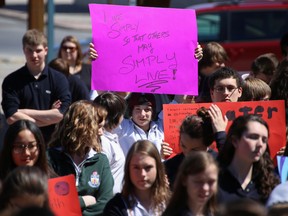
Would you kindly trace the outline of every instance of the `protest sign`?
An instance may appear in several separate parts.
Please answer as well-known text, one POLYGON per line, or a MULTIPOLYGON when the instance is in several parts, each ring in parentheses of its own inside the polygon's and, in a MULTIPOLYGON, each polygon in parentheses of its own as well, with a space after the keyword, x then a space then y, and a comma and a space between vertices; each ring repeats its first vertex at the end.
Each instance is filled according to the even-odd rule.
MULTIPOLYGON (((227 116, 228 120, 228 129, 235 118, 242 115, 255 114, 260 116, 268 123, 270 131, 269 144, 271 155, 274 158, 277 152, 281 147, 286 145, 286 133, 285 110, 284 101, 276 100, 278 101, 262 101, 240 102, 225 102, 213 103, 218 105, 222 112, 222 114, 227 116)), ((180 153, 179 144, 179 128, 183 120, 187 115, 196 114, 197 109, 201 107, 209 108, 211 105, 211 103, 197 103, 195 104, 164 104, 163 107, 164 127, 165 141, 169 143, 172 148, 174 149, 174 153, 180 153)))
POLYGON ((162 8, 111 5, 99 4, 89 4, 90 14, 92 26, 92 39, 99 56, 98 59, 92 62, 92 89, 101 90, 154 93, 183 94, 198 95, 198 63, 194 56, 195 49, 197 46, 197 27, 195 10, 162 8))
POLYGON ((48 180, 48 187, 49 203, 52 210, 56 216, 64 216, 62 215, 77 216, 82 215, 82 214, 78 197, 77 189, 75 183, 75 179, 74 175, 69 175, 65 176, 54 178, 48 180))

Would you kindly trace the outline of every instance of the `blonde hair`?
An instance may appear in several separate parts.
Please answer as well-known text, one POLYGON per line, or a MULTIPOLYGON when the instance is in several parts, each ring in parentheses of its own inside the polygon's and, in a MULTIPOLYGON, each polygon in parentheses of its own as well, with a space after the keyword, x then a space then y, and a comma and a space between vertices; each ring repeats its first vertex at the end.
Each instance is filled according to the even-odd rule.
POLYGON ((271 95, 271 89, 269 85, 262 80, 257 78, 252 77, 248 77, 244 80, 244 84, 242 88, 242 95, 240 99, 240 101, 258 101, 263 100, 267 95, 270 99, 271 95))
POLYGON ((36 29, 30 29, 26 31, 26 32, 22 38, 22 42, 23 48, 26 45, 34 46, 43 45, 45 47, 47 47, 47 39, 43 32, 40 31, 36 29))
POLYGON ((52 140, 48 146, 57 146, 61 145, 65 151, 69 154, 76 154, 80 156, 84 156, 90 148, 94 149, 95 151, 100 152, 101 150, 101 146, 99 142, 98 131, 98 127, 99 123, 103 121, 106 117, 107 113, 103 107, 96 106, 92 102, 84 100, 79 101, 75 102, 69 107, 62 120, 56 127, 54 132, 52 136, 52 140))

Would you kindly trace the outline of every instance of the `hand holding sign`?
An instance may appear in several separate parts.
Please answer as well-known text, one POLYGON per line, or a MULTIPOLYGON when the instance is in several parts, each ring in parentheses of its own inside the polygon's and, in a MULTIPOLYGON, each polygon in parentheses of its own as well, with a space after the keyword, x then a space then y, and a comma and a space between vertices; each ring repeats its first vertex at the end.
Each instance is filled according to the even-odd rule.
POLYGON ((221 109, 215 104, 211 104, 211 106, 209 108, 208 112, 210 116, 212 121, 212 125, 214 133, 222 131, 225 131, 227 127, 228 121, 228 119, 226 115, 223 116, 221 109))
POLYGON ((48 184, 49 202, 52 210, 56 216, 68 215, 71 216, 78 216, 82 214, 79 201, 78 196, 77 190, 75 184, 75 179, 74 175, 70 175, 66 176, 49 179, 48 184))
MULTIPOLYGON (((271 155, 274 158, 280 148, 286 144, 286 131, 285 112, 284 101, 256 101, 252 102, 233 102, 229 103, 225 102, 219 103, 214 103, 221 109, 223 116, 226 116, 228 121, 228 128, 229 128, 233 120, 237 117, 241 115, 253 114, 261 116, 264 120, 268 123, 270 131, 269 144, 271 155)), ((173 148, 175 153, 180 153, 179 144, 179 127, 183 119, 188 115, 195 114, 197 110, 201 107, 209 108, 211 105, 211 103, 198 103, 194 104, 164 104, 163 108, 165 141, 169 143, 172 148, 173 148)))

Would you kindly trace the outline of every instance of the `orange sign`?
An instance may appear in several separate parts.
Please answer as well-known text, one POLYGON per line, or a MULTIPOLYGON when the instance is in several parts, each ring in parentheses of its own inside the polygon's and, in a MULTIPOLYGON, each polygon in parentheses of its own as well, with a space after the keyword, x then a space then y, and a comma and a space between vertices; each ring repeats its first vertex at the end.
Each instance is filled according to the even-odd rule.
MULTIPOLYGON (((223 114, 227 116, 228 120, 228 129, 235 118, 242 115, 255 114, 260 116, 268 123, 270 132, 269 142, 269 146, 272 158, 274 158, 277 152, 281 147, 286 145, 286 122, 284 100, 277 100, 273 101, 266 101, 232 102, 233 103, 223 102, 215 103, 221 110, 223 114)), ((183 120, 187 115, 191 115, 196 113, 197 109, 201 107, 209 108, 211 105, 211 103, 197 103, 193 104, 164 104, 163 107, 164 126, 165 142, 168 142, 174 150, 174 153, 178 153, 181 151, 179 147, 179 128, 183 120)))
POLYGON ((48 190, 50 207, 56 216, 64 216, 62 215, 77 216, 82 215, 82 214, 78 197, 78 194, 77 189, 75 183, 75 178, 73 174, 65 176, 49 179, 48 182, 48 190))

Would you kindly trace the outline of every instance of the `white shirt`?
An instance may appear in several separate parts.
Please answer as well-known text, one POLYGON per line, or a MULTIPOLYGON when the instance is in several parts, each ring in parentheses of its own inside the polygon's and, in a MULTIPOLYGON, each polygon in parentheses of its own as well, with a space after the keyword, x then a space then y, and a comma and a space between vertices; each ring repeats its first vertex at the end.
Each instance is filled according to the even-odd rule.
POLYGON ((152 121, 150 124, 150 128, 148 132, 149 133, 147 133, 133 122, 131 119, 123 119, 122 123, 116 128, 114 132, 118 134, 120 144, 122 148, 125 155, 126 156, 129 150, 134 143, 139 140, 148 140, 152 142, 157 148, 160 154, 161 148, 161 143, 163 142, 164 136, 164 132, 163 127, 162 120, 157 121, 152 121))
MULTIPOLYGON (((65 154, 70 158, 73 163, 73 164, 75 171, 76 174, 75 179, 75 183, 77 187, 79 184, 79 177, 81 173, 81 170, 83 165, 86 161, 87 159, 92 158, 96 153, 97 155, 97 152, 91 148, 90 148, 89 152, 84 156, 84 160, 80 163, 77 165, 74 161, 70 154, 66 153, 65 154)), ((60 148, 56 148, 58 149, 62 149, 62 147, 58 147, 60 148)))
POLYGON ((153 209, 148 209, 148 210, 144 208, 144 206, 140 203, 136 197, 133 198, 136 200, 136 204, 134 205, 132 209, 127 209, 128 216, 158 216, 162 215, 162 211, 161 213, 153 211, 155 210, 153 209))
POLYGON ((118 137, 117 134, 113 134, 107 131, 104 131, 104 135, 101 136, 101 138, 102 152, 107 156, 114 181, 113 193, 115 194, 121 192, 122 190, 122 184, 124 175, 125 157, 122 149, 119 143, 118 137))

